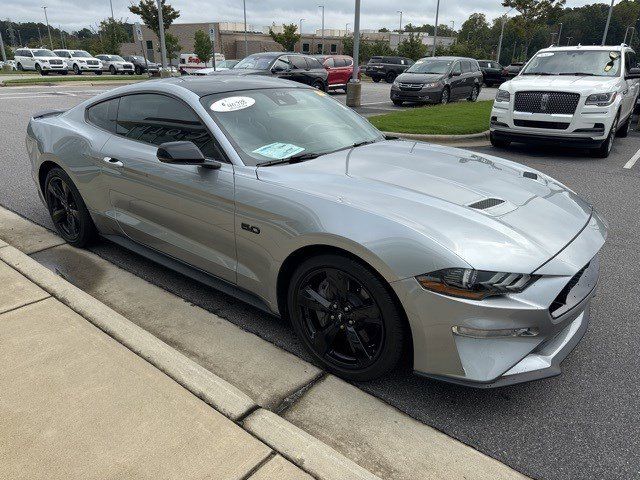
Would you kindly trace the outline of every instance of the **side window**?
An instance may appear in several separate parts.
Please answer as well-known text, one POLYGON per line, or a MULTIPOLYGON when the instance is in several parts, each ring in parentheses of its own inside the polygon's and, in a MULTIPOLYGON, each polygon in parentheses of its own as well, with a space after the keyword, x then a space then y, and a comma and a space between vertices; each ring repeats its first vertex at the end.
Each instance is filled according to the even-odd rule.
POLYGON ((289 61, 292 65, 294 69, 303 70, 304 70, 308 69, 307 62, 306 62, 304 57, 297 55, 293 55, 289 56, 289 61))
POLYGON ((25 50, 24 56, 31 58, 33 58, 33 53, 31 51, 27 50, 25 50))
POLYGON ((461 62, 456 62, 452 69, 452 72, 455 73, 461 74, 462 72, 461 66, 461 62))
POLYGON ((87 109, 87 121, 92 124, 98 127, 116 134, 116 124, 119 102, 119 98, 108 100, 92 106, 87 109))
POLYGON ((23 56, 23 51, 21 50, 16 50, 14 56, 23 56))
POLYGON ((631 52, 632 51, 627 51, 625 54, 625 70, 628 72, 631 68, 635 68, 637 62, 635 57, 635 53, 631 52))
POLYGON ((347 65, 347 60, 343 58, 336 58, 335 60, 334 58, 334 63, 335 67, 346 67, 347 65))
POLYGON ((320 62, 319 60, 313 57, 306 57, 306 61, 309 69, 324 69, 324 67, 320 62))
POLYGON ((272 67, 273 68, 277 68, 281 70, 288 70, 291 66, 286 57, 279 57, 274 63, 272 67))
POLYGON ((463 73, 467 73, 472 71, 472 66, 470 61, 465 61, 467 60, 459 62, 462 64, 462 71, 463 73))
POLYGON ((324 65, 325 66, 329 68, 332 68, 342 66, 337 63, 341 61, 337 59, 335 60, 332 58, 327 58, 329 59, 325 60, 324 65))
POLYGON ((205 157, 219 160, 223 158, 213 138, 197 115, 181 101, 167 96, 155 94, 137 94, 124 97, 118 109, 116 134, 127 138, 158 146, 163 143, 174 141, 191 141, 199 147, 205 157))

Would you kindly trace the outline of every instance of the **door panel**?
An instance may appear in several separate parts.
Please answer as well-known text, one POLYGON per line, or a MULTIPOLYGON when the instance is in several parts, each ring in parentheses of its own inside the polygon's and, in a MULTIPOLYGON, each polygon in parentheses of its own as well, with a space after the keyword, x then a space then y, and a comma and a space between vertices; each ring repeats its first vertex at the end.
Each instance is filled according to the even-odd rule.
POLYGON ((163 164, 156 159, 157 147, 119 137, 113 136, 102 149, 103 156, 122 162, 122 166, 104 161, 103 170, 111 204, 110 216, 114 218, 125 235, 136 241, 231 282, 236 282, 236 256, 234 222, 234 178, 232 165, 224 163, 218 171, 195 166, 163 164))

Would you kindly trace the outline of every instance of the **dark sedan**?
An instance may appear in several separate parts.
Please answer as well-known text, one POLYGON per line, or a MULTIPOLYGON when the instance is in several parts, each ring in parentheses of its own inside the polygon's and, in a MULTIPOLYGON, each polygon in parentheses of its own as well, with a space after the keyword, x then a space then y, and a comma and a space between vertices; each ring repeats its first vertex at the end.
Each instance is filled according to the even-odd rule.
POLYGON ((496 61, 488 60, 477 60, 483 74, 484 82, 487 87, 490 87, 494 85, 499 85, 508 79, 507 73, 505 68, 496 61))
POLYGON ((395 105, 400 106, 405 102, 424 103, 440 103, 445 104, 450 101, 465 98, 471 101, 476 101, 480 92, 483 80, 483 76, 477 61, 471 58, 453 57, 426 57, 418 60, 394 81, 391 89, 390 98, 395 105))
POLYGON ((216 75, 255 75, 272 76, 305 84, 324 91, 328 89, 328 73, 319 60, 311 56, 289 52, 264 52, 247 56, 231 69, 226 71, 217 72, 216 75))

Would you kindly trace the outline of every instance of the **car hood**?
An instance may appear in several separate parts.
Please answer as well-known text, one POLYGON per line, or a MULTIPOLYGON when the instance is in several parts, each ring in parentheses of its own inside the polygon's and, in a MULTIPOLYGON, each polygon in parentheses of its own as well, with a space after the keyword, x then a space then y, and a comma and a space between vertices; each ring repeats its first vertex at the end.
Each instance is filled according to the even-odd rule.
POLYGON ((230 69, 226 70, 222 70, 215 73, 222 75, 266 75, 270 74, 269 70, 249 69, 230 69))
MULTIPOLYGON (((605 92, 614 87, 617 81, 617 77, 572 76, 551 76, 529 75, 520 75, 509 81, 509 85, 514 91, 533 90, 558 91, 592 92, 596 90, 605 92)), ((501 88, 505 88, 504 84, 501 88)))
POLYGON ((558 253, 585 227, 592 214, 592 207, 567 188, 544 174, 507 160, 454 148, 406 141, 385 141, 347 151, 342 151, 298 164, 258 168, 258 179, 277 183, 322 197, 329 198, 401 223, 421 233, 424 237, 456 254, 474 268, 503 271, 532 272, 558 253))
POLYGON ((428 74, 412 73, 404 72, 397 77, 397 82, 410 83, 431 83, 436 82, 444 78, 444 74, 428 74))

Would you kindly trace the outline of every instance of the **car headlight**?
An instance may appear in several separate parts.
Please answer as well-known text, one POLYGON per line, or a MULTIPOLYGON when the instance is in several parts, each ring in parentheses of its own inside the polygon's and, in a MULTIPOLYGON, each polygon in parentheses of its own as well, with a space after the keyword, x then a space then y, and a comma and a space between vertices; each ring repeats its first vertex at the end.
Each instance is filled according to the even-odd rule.
POLYGON ((393 81, 392 86, 397 87, 399 87, 399 82, 397 79, 393 81))
POLYGON ((415 277, 422 287, 428 290, 445 295, 475 300, 481 300, 488 297, 521 292, 537 280, 539 275, 499 272, 460 268, 447 268, 415 277))
POLYGON ((611 92, 607 93, 602 93, 592 94, 588 96, 586 100, 585 105, 608 106, 612 104, 616 98, 618 92, 611 92))
POLYGON ((422 88, 425 89, 427 89, 437 87, 440 85, 440 82, 434 82, 430 83, 425 83, 422 88))
POLYGON ((496 102, 509 102, 510 100, 510 94, 507 90, 498 89, 495 99, 496 102))
POLYGON ((86 60, 78 60, 79 63, 86 63, 86 60))

